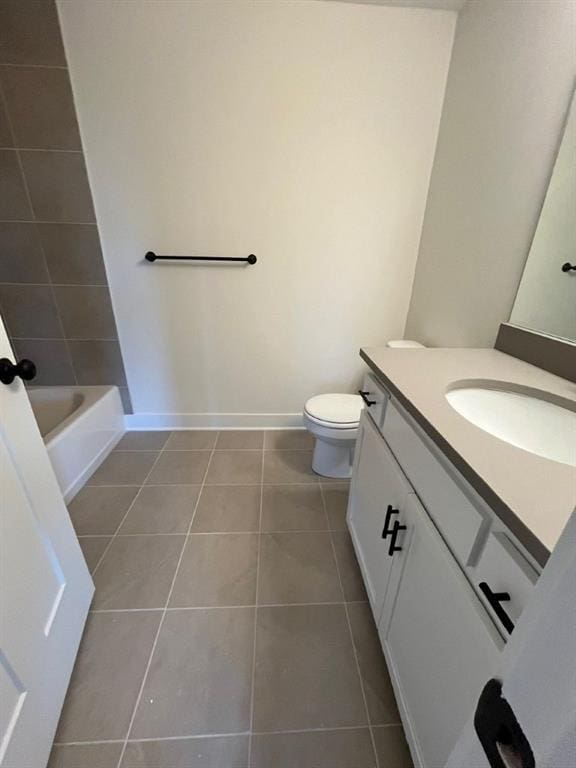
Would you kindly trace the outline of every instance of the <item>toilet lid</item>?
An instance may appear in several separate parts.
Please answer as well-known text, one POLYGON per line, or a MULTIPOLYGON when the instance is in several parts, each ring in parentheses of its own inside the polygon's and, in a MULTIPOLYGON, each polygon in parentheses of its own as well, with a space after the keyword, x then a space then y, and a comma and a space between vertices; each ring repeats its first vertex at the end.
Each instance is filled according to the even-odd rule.
POLYGON ((347 425, 358 424, 363 406, 361 396, 350 394, 324 394, 310 398, 305 405, 305 410, 308 415, 317 420, 334 424, 343 424, 347 425))

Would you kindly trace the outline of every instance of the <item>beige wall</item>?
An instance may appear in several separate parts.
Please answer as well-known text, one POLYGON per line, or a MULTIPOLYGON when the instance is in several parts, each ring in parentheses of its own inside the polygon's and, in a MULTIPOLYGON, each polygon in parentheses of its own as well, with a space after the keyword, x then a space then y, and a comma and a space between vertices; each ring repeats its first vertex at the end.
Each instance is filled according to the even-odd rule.
POLYGON ((127 2, 63 0, 59 5, 63 33, 129 383, 136 413, 172 414, 178 423, 282 423, 284 414, 299 414, 307 397, 323 391, 349 391, 359 383, 359 346, 379 344, 403 334, 435 145, 455 21, 453 12, 319 2, 127 2), (258 265, 248 268, 148 265, 140 261, 149 248, 163 254, 258 255, 258 265))
POLYGON ((508 319, 548 183, 576 75, 574 45, 576 4, 571 0, 471 0, 459 15, 437 148, 406 331, 407 335, 434 346, 492 347, 499 323, 508 319))

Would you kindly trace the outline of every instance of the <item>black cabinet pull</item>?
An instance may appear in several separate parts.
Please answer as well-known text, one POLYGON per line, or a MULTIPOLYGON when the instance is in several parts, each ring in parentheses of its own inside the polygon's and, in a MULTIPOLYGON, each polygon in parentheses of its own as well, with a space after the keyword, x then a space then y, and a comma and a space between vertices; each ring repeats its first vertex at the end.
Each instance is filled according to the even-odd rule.
POLYGON ((384 524, 381 536, 383 540, 393 533, 390 527, 391 518, 393 514, 398 514, 399 510, 395 508, 390 504, 387 507, 387 509, 384 524))
POLYGON ((512 599, 508 592, 493 592, 486 582, 479 583, 479 588, 487 600, 496 615, 509 634, 511 634, 514 629, 515 625, 501 605, 501 602, 508 602, 512 599))
POLYGON ((401 524, 396 520, 390 534, 392 538, 391 539, 388 552, 388 556, 393 556, 395 552, 402 551, 402 547, 396 544, 397 536, 399 531, 403 531, 407 529, 407 526, 401 524))
POLYGON ((0 380, 3 384, 10 385, 16 377, 20 377, 23 381, 29 381, 35 378, 37 370, 35 364, 31 361, 27 359, 22 359, 16 364, 12 363, 8 358, 0 358, 0 380))
POLYGON ((561 268, 562 272, 566 273, 572 271, 576 271, 576 265, 572 265, 571 263, 567 262, 563 264, 561 268))
POLYGON ((375 401, 368 399, 369 391, 358 390, 358 393, 362 398, 367 407, 369 407, 377 403, 375 401))

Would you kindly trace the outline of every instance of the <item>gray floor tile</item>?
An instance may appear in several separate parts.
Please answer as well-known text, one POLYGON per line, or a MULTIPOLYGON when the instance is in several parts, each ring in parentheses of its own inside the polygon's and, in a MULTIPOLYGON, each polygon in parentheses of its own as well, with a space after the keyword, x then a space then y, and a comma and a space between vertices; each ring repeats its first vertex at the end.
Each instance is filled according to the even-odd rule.
POLYGON ((262 732, 366 725, 365 709, 344 607, 337 606, 295 606, 258 608, 254 708, 254 731, 262 732))
POLYGON ((125 433, 117 445, 115 450, 159 450, 164 447, 171 433, 167 431, 130 431, 125 433))
POLYGON ((318 476, 312 471, 312 453, 307 451, 264 451, 264 484, 318 483, 318 476))
POLYGON ((164 485, 154 486, 150 485, 142 488, 119 531, 119 534, 187 533, 196 505, 201 486, 197 485, 164 485))
POLYGON ((92 606, 92 610, 111 609, 158 608, 164 607, 184 542, 185 536, 129 536, 116 538, 108 550, 94 576, 96 591, 92 606))
POLYGON ((346 517, 347 508, 349 493, 349 485, 337 483, 329 484, 322 483, 323 494, 330 528, 332 530, 347 530, 346 517))
POLYGON ((132 739, 216 733, 240 733, 249 729, 254 620, 254 608, 218 608, 168 612, 161 631, 131 733, 132 739))
POLYGON ((188 538, 170 601, 170 607, 249 605, 255 604, 258 543, 258 534, 242 533, 193 535, 188 538))
POLYGON ((254 737, 252 749, 252 768, 377 768, 369 730, 368 727, 335 731, 325 731, 259 735, 254 737))
POLYGON ((295 429, 291 430, 267 430, 265 433, 265 438, 264 446, 266 450, 312 450, 314 446, 314 438, 307 430, 303 429, 300 430, 295 429))
POLYGON ((162 741, 130 742, 127 748, 120 768, 248 768, 248 746, 249 738, 246 734, 240 736, 182 739, 162 741))
POLYGON ((158 451, 113 451, 91 477, 87 485, 141 485, 150 471, 158 456, 158 451))
POLYGON ((334 602, 343 601, 343 598, 329 533, 325 532, 303 533, 278 533, 262 534, 259 576, 259 604, 334 602))
POLYGON ((344 591, 346 601, 367 601, 368 599, 350 536, 347 531, 334 531, 332 534, 339 569, 344 591))
POLYGON ((74 745, 57 746, 53 747, 47 768, 116 768, 122 749, 122 743, 114 743, 110 744, 74 745))
POLYGON ((116 613, 93 614, 89 616, 60 720, 56 736, 56 742, 90 741, 120 739, 124 738, 127 730, 161 617, 161 612, 120 612, 116 613))
POLYGON ((192 526, 192 532, 224 532, 257 531, 259 527, 261 490, 259 485, 232 486, 205 486, 202 491, 192 526))
POLYGON ((264 432, 255 430, 225 430, 220 432, 216 445, 216 450, 231 450, 262 449, 264 441, 264 432))
POLYGON ((262 531, 318 530, 325 530, 327 526, 320 489, 314 485, 281 485, 277 486, 265 486, 263 490, 262 525, 262 531))
POLYGON ((383 654, 376 626, 368 603, 353 603, 348 606, 348 611, 365 691, 371 724, 383 725, 401 723, 392 686, 383 654))
POLYGON ((89 536, 87 537, 82 537, 78 540, 89 570, 92 574, 110 541, 111 537, 107 536, 89 536))
POLYGON ((68 505, 68 510, 75 530, 78 536, 114 534, 136 496, 139 488, 132 486, 111 486, 107 487, 85 486, 68 505))
POLYGON ((177 431, 173 431, 166 445, 166 450, 212 450, 216 443, 218 432, 214 430, 181 430, 177 431))
POLYGON ((152 484, 199 484, 203 481, 210 458, 210 452, 202 451, 168 451, 161 454, 156 465, 148 478, 147 483, 152 484))
POLYGON ((391 727, 378 727, 373 730, 379 762, 381 768, 413 768, 413 764, 406 741, 403 729, 401 726, 391 727))
POLYGON ((212 458, 206 479, 206 484, 210 485, 219 484, 253 484, 261 482, 262 468, 262 451, 244 450, 246 451, 216 451, 212 458))

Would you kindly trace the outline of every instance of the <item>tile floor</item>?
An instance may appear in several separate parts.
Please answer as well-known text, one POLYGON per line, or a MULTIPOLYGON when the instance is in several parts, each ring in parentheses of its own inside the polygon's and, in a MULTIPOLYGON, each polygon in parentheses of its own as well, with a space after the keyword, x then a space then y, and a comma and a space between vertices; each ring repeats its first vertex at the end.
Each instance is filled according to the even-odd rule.
POLYGON ((306 432, 195 431, 128 433, 68 507, 97 590, 57 732, 49 768, 407 768, 411 765, 390 682, 345 522, 348 484, 321 479, 311 471, 311 439, 306 432))

